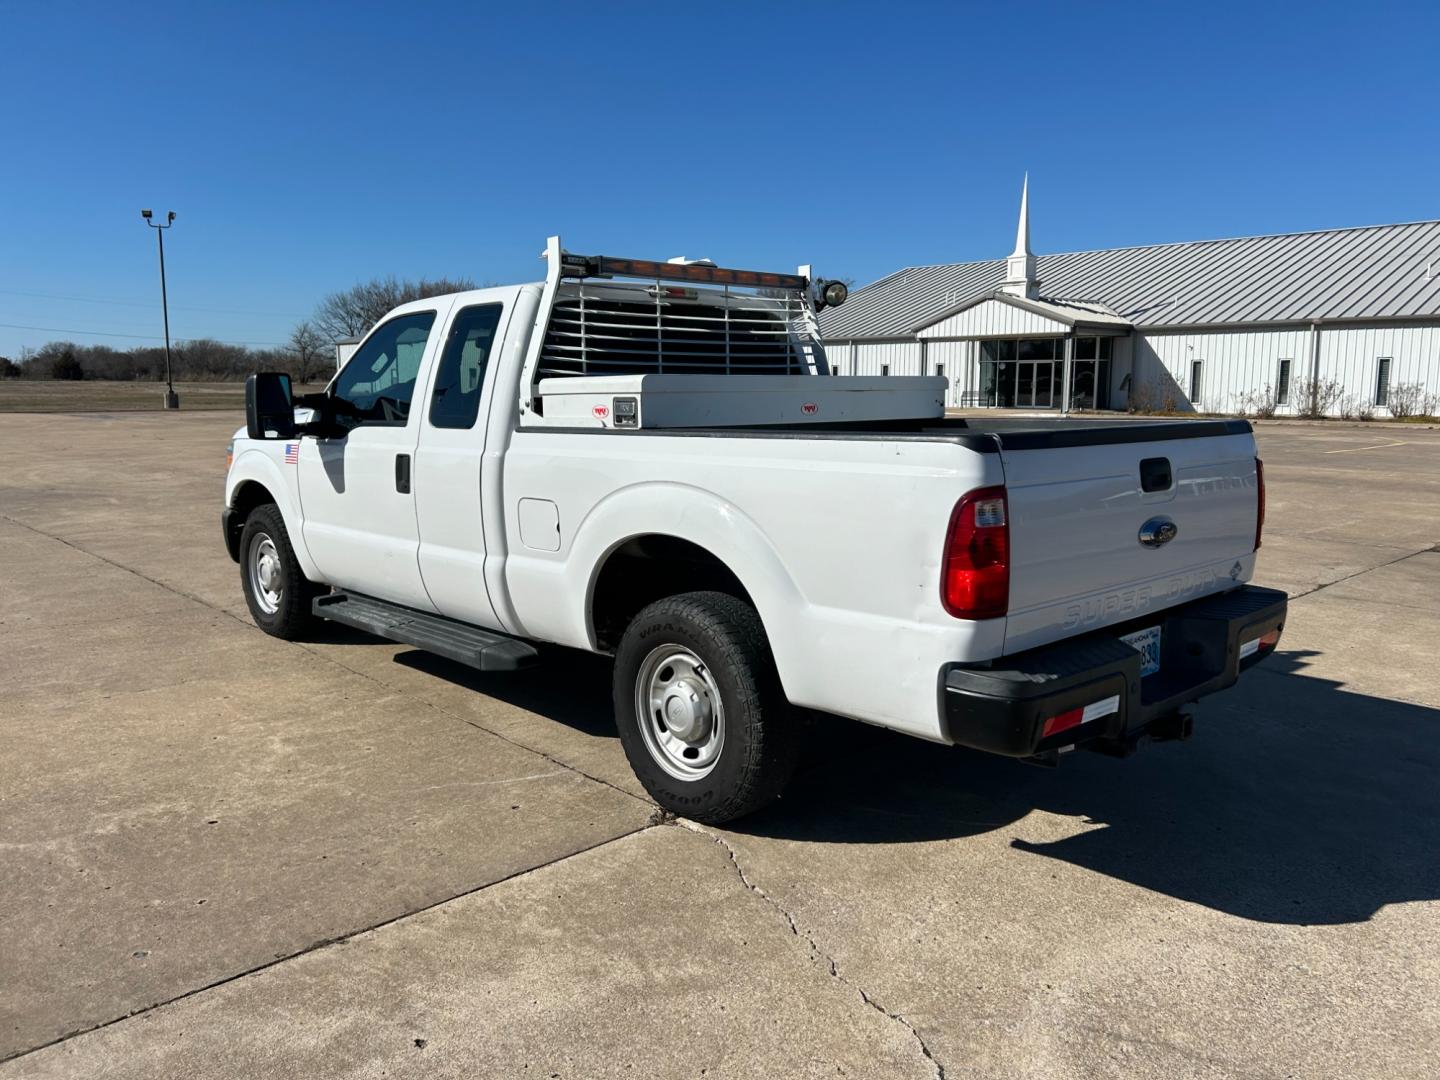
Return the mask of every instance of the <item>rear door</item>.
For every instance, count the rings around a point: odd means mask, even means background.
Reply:
[[[397,314],[375,328],[337,376],[330,390],[350,430],[334,438],[303,437],[297,452],[305,545],[328,583],[407,606],[434,611],[421,577],[418,559],[419,538],[413,491],[413,462],[422,409],[415,408],[416,387],[436,348],[437,328],[451,302],[447,298],[431,307]]]
[[[1249,433],[1047,447],[1041,439],[1028,440],[1022,435],[1001,437],[1011,532],[1010,600],[1004,651],[1014,653],[1078,633],[1131,620],[1247,581],[1253,569],[1258,496],[1253,437]],[[1117,434],[1126,440],[1140,437],[1140,430],[1126,427]]]
[[[416,459],[415,494],[420,537],[419,566],[425,587],[439,613],[486,627],[501,629],[489,597],[484,571],[486,555],[482,501],[486,416],[498,365],[498,351],[504,338],[517,289],[508,289],[462,301],[456,309],[440,347],[421,424]]]

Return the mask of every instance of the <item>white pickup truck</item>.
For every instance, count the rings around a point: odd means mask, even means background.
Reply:
[[[253,375],[247,387],[247,426],[233,438],[222,530],[256,624],[276,637],[301,637],[315,618],[337,621],[492,672],[532,664],[539,641],[614,655],[613,700],[619,734],[634,771],[661,806],[702,821],[721,822],[748,813],[781,792],[805,738],[824,738],[825,723],[799,710],[838,714],[934,740],[1050,764],[1077,746],[1125,755],[1143,740],[1187,737],[1187,703],[1226,687],[1275,649],[1287,613],[1284,593],[1250,586],[1264,513],[1263,478],[1249,424],[1241,420],[969,422],[944,415],[942,379],[832,377],[814,324],[817,307],[844,301],[840,283],[714,266],[574,255],[550,239],[545,282],[477,290],[403,304],[374,327],[323,393],[293,400],[286,375]]]

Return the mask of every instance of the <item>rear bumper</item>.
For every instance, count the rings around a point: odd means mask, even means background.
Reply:
[[[946,735],[954,743],[1008,756],[1041,757],[1075,745],[1094,742],[1097,749],[1125,750],[1144,735],[1183,735],[1174,720],[1180,707],[1234,684],[1241,673],[1273,652],[1286,618],[1287,600],[1284,592],[1245,585],[1230,592],[1197,600],[1126,624],[1003,658],[986,668],[949,664],[940,673],[940,712]],[[1161,628],[1161,670],[1141,681],[1141,654],[1118,636],[1157,625]],[[1046,721],[1080,709],[1080,719],[1064,729],[1045,733]],[[1277,638],[1263,646],[1254,643],[1273,631]]]

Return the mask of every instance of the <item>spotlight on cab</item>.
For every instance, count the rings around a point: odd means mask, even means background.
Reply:
[[[822,279],[817,282],[817,307],[821,309],[841,306],[848,297],[848,288],[844,282],[837,280],[826,280]]]

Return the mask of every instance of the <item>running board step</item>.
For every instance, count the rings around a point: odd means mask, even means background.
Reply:
[[[531,666],[538,661],[538,651],[526,642],[435,614],[423,612],[355,593],[337,591],[314,598],[312,611],[318,617],[339,623],[397,642],[410,645],[486,672],[513,671]]]

